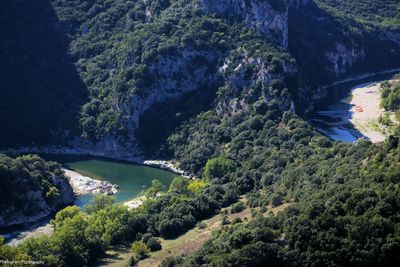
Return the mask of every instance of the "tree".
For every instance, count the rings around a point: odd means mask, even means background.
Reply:
[[[187,187],[187,189],[193,193],[199,192],[206,184],[207,183],[201,180],[194,180],[192,181],[191,181]]]
[[[152,237],[148,239],[146,243],[147,247],[152,251],[156,251],[161,250],[162,246],[161,247],[161,242],[156,238],[154,237]]]
[[[86,207],[85,205],[85,211],[90,214],[111,206],[115,202],[115,198],[114,196],[102,195],[96,195]]]
[[[217,178],[221,178],[228,173],[234,170],[235,166],[235,162],[229,159],[227,159],[223,157],[219,157],[208,160],[205,166],[204,172],[204,176],[207,180],[211,180]]]
[[[149,256],[150,250],[147,246],[143,241],[135,241],[131,246],[131,251],[137,255],[138,259],[143,259]]]
[[[169,192],[182,193],[188,192],[187,191],[189,183],[189,179],[182,176],[179,176],[175,178],[174,179],[170,185],[169,190]]]
[[[69,206],[58,212],[53,220],[51,220],[51,223],[55,229],[62,226],[64,222],[67,218],[72,218],[78,215],[79,214],[81,214],[81,210],[78,207],[74,206]]]
[[[145,196],[150,197],[156,197],[158,193],[163,191],[165,187],[159,180],[153,179],[151,183],[151,185],[145,192]]]

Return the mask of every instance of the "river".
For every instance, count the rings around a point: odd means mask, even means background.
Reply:
[[[94,179],[108,181],[119,186],[118,192],[115,196],[117,202],[123,202],[136,197],[151,184],[152,179],[158,179],[167,188],[177,175],[171,172],[147,166],[123,162],[92,158],[73,158],[69,157],[66,159],[58,159],[57,161],[61,163],[67,168]],[[88,195],[84,195],[77,198],[75,205],[82,207],[88,203],[92,196]]]
[[[355,90],[375,84],[382,81],[391,79],[393,75],[399,73],[398,69],[391,72],[387,72],[379,74],[373,74],[367,77],[363,77],[359,79],[352,80],[326,87],[328,91],[328,95],[318,103],[315,105],[315,109],[308,114],[307,118],[316,129],[327,136],[331,139],[336,141],[353,142],[360,138],[365,137],[361,132],[356,129],[351,120],[353,115],[354,106],[350,103],[352,99],[352,94]]]
[[[150,186],[152,179],[157,179],[167,188],[171,183],[174,178],[178,175],[169,171],[147,166],[119,161],[90,157],[77,156],[51,155],[41,154],[40,156],[48,160],[57,161],[67,168],[94,179],[108,181],[119,186],[118,192],[115,196],[117,202],[123,202],[136,197],[144,190]],[[29,223],[25,225],[15,226],[0,230],[0,234],[4,236],[7,243],[16,244],[27,236],[31,236],[33,232],[37,234],[52,232],[48,224],[55,214],[34,223]],[[79,207],[83,207],[88,204],[93,197],[92,195],[78,196],[74,204]]]

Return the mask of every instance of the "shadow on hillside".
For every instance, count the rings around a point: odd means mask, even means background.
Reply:
[[[67,136],[65,129],[69,129],[70,136],[78,132],[78,114],[81,106],[87,98],[87,89],[80,78],[71,58],[68,54],[69,41],[63,30],[64,26],[59,21],[49,0],[5,0],[0,2],[0,32],[1,36],[0,51],[0,146],[9,146],[58,143],[65,140]]]
[[[289,50],[292,55],[297,61],[301,75],[306,80],[308,84],[315,87],[331,83],[349,76],[369,72],[380,71],[399,67],[400,46],[394,42],[384,38],[385,33],[378,29],[366,31],[359,23],[353,20],[341,18],[333,14],[328,12],[313,2],[308,6],[297,9],[291,8],[289,18]],[[345,51],[347,55],[355,52],[359,52],[363,48],[365,55],[364,59],[347,66],[347,71],[337,78],[333,71],[333,64],[329,62],[326,53],[337,51],[336,46],[337,43],[346,45],[346,47],[353,47],[358,51]],[[339,55],[339,64],[345,60]],[[330,65],[331,71],[326,67]]]

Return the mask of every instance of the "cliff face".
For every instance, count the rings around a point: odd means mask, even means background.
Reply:
[[[129,128],[133,129],[139,126],[140,120],[140,116],[146,111],[156,104],[168,100],[177,99],[187,92],[195,91],[208,86],[215,86],[220,78],[216,70],[217,58],[221,55],[216,51],[202,51],[190,47],[176,53],[176,55],[163,57],[158,61],[150,65],[149,70],[151,77],[155,77],[152,86],[148,89],[149,93],[144,96],[134,95],[128,105],[124,106],[125,111],[132,115],[128,119]]]
[[[335,43],[335,47],[331,50],[326,52],[325,56],[330,63],[327,67],[328,70],[334,73],[337,77],[341,75],[346,73],[355,63],[363,61],[365,58],[365,52],[363,48],[359,46],[352,40],[352,43],[348,46],[342,43]]]
[[[208,13],[215,13],[229,17],[236,17],[243,21],[247,26],[255,29],[259,33],[269,40],[274,42],[279,46],[285,49],[288,47],[288,7],[284,1],[275,1],[276,5],[271,5],[269,1],[249,0],[251,1],[233,0],[200,0],[196,2],[197,7]]]

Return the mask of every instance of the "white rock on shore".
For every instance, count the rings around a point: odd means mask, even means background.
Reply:
[[[63,169],[64,173],[68,178],[71,185],[76,195],[93,194],[98,194],[113,195],[118,192],[118,186],[111,183],[107,181],[102,181],[96,180],[73,171],[65,169]]]
[[[180,175],[187,178],[194,179],[195,179],[195,177],[184,171],[175,166],[173,163],[167,161],[159,160],[146,160],[142,162],[144,163],[142,164],[155,167],[162,169],[168,170],[172,172]]]
[[[125,205],[130,210],[137,208],[143,204],[146,199],[146,197],[145,196],[141,196],[125,202],[122,204]]]

